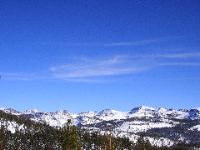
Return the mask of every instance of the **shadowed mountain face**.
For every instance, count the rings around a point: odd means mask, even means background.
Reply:
[[[150,107],[142,106],[141,107],[137,107],[128,112],[123,112],[110,109],[106,109],[99,112],[92,112],[90,111],[86,112],[82,112],[78,114],[71,113],[65,110],[61,110],[54,112],[43,112],[36,110],[28,110],[21,112],[8,108],[1,108],[1,110],[7,113],[10,113],[17,116],[21,116],[29,119],[36,122],[46,123],[53,127],[64,127],[68,119],[71,119],[72,123],[82,128],[93,132],[97,131],[103,134],[109,131],[112,131],[112,134],[117,137],[127,137],[132,141],[136,142],[139,137],[144,137],[150,141],[154,145],[160,146],[162,145],[171,146],[179,142],[200,143],[200,113],[199,109],[189,109],[191,110],[181,109],[177,110],[173,109],[158,108],[158,110]],[[10,125],[11,132],[15,132],[12,129],[12,125]],[[16,126],[16,124],[13,125]]]

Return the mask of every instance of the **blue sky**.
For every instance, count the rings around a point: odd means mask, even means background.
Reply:
[[[141,105],[146,105],[154,107],[181,108],[200,107],[200,11],[200,0],[171,0],[167,1],[133,0],[61,0],[36,0],[22,1],[8,0],[6,1],[0,1],[0,72],[1,76],[0,85],[0,102],[2,107],[12,107],[19,110],[23,110],[31,108],[37,108],[44,111],[54,111],[58,109],[66,109],[70,111],[77,112],[92,110],[100,110],[106,108],[111,108],[119,110],[127,111],[136,106]]]

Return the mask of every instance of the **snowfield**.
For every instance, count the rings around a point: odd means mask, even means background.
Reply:
[[[169,123],[161,122],[154,123],[152,122],[136,121],[134,121],[129,123],[127,122],[124,123],[119,127],[114,130],[121,132],[121,131],[124,132],[129,132],[134,133],[147,131],[148,129],[155,128],[173,127],[173,125]]]

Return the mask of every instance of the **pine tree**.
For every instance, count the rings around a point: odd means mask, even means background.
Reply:
[[[63,150],[79,150],[81,149],[80,138],[78,134],[78,132],[77,127],[71,124],[71,120],[69,119],[67,122],[67,124],[64,130],[64,139],[62,147],[63,147]]]

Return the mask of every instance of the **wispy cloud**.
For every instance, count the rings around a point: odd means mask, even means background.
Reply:
[[[146,45],[159,43],[181,38],[181,36],[173,36],[169,37],[162,37],[147,39],[135,40],[121,41],[105,42],[101,41],[103,42],[80,42],[70,43],[66,41],[54,42],[56,41],[45,42],[40,43],[43,45],[52,45],[69,46],[79,46],[94,47],[92,46],[99,47],[109,47],[126,46],[141,46]]]
[[[197,62],[188,61],[183,60],[186,58],[198,58],[200,57],[200,53],[198,52],[189,52],[187,53],[174,53],[158,54],[154,54],[128,55],[116,55],[109,58],[100,58],[100,59],[88,57],[81,57],[76,59],[76,60],[66,64],[55,66],[50,67],[50,70],[55,78],[59,79],[77,81],[87,81],[85,82],[91,81],[91,77],[94,82],[97,78],[106,77],[110,77],[124,75],[129,75],[137,73],[146,71],[154,68],[172,66],[172,67],[183,66],[200,66],[200,64],[197,60]]]
[[[198,51],[194,51],[196,52],[183,52],[169,53],[165,53],[159,54],[161,53],[149,54],[143,54],[133,55],[129,57],[136,58],[144,58],[148,59],[152,58],[157,59],[171,59],[169,60],[177,59],[181,60],[182,59],[199,58],[200,58],[200,52]]]
[[[168,66],[173,66],[171,67],[175,66],[176,67],[181,66],[185,66],[196,67],[200,66],[200,61],[199,61],[200,56],[200,52],[199,52],[195,51],[197,52],[193,52],[173,53],[159,54],[151,55],[147,55],[147,57],[155,58],[157,61],[157,63],[158,65],[163,67]]]
[[[93,59],[89,58],[84,60],[84,62],[82,59],[70,64],[68,64],[57,66],[51,67],[50,69],[54,76],[61,79],[75,79],[96,77],[111,76],[121,75],[138,73],[139,72],[149,69],[152,65],[143,60],[134,60],[130,58],[125,56],[121,56],[117,55],[107,59]]]
[[[175,58],[179,59],[190,58],[196,58],[200,57],[200,52],[188,52],[186,53],[177,53],[167,54],[163,54],[155,55],[155,57],[162,58],[173,58],[171,59]]]
[[[25,81],[40,80],[61,80],[73,82],[96,82],[108,80],[114,80],[113,76],[114,77],[121,77],[125,75],[133,75],[137,73],[144,72],[153,69],[157,69],[161,67],[180,67],[178,66],[200,67],[200,62],[199,60],[200,56],[200,52],[196,51],[196,52],[173,53],[157,54],[148,54],[126,55],[115,55],[108,57],[104,56],[100,58],[94,57],[79,57],[69,58],[67,62],[59,65],[51,66],[46,70],[42,73],[37,72],[37,73],[10,72],[4,72],[0,73],[2,80],[21,80]]]
[[[175,38],[173,37],[171,38],[160,38],[152,39],[142,40],[136,41],[138,40],[134,41],[130,41],[122,42],[123,41],[119,42],[116,42],[103,44],[103,46],[113,47],[116,46],[137,46],[151,44],[158,43],[169,40]]]

